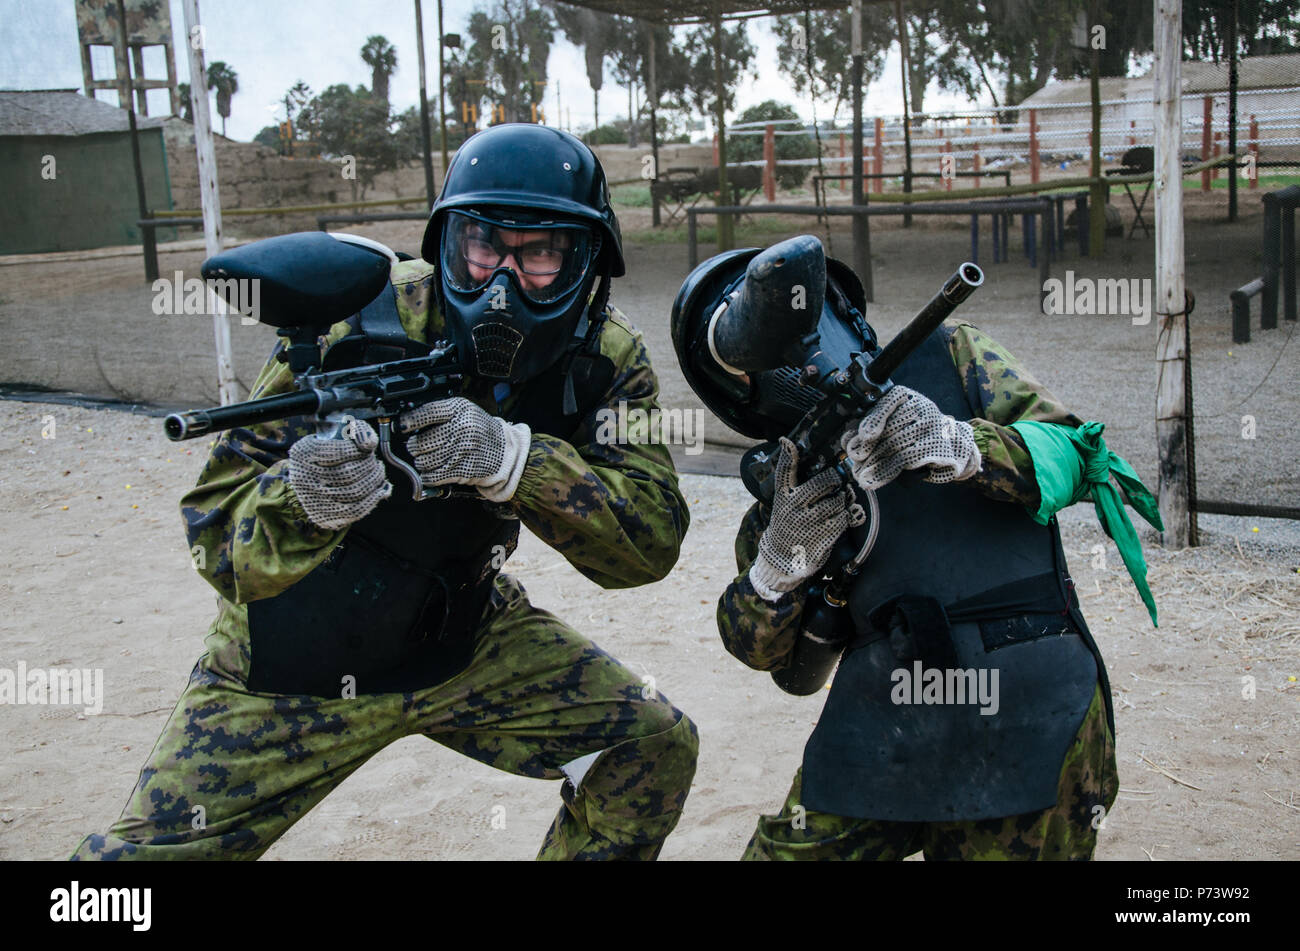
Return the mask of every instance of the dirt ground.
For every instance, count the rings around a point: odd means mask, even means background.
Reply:
[[[100,716],[65,706],[13,705],[0,710],[0,858],[58,859],[116,818],[199,653],[215,607],[213,591],[192,571],[176,506],[199,472],[207,444],[170,444],[156,418],[47,403],[0,401],[0,666],[102,668],[106,696]],[[1061,517],[1066,547],[1090,623],[1109,665],[1116,711],[1122,793],[1099,836],[1098,859],[1300,859],[1300,540],[1293,522],[1202,517],[1204,547],[1172,553],[1144,537],[1162,626],[1153,630],[1112,545],[1081,505]],[[662,853],[665,860],[732,859],[742,852],[758,813],[778,808],[819,712],[822,698],[792,698],[724,652],[713,619],[717,596],[733,575],[732,538],[749,500],[737,479],[684,475],[693,522],[676,570],[659,584],[626,591],[602,592],[530,535],[510,563],[536,603],[560,615],[655,684],[694,719],[702,732],[699,767],[684,817]],[[210,318],[155,316],[137,258],[0,266],[0,327],[7,336],[0,381],[165,403],[205,404],[213,399]],[[524,859],[533,855],[559,803],[557,785],[502,774],[413,736],[390,746],[351,777],[269,851],[268,859]],[[1297,505],[1300,364],[1286,324],[1241,347],[1230,344],[1226,293],[1258,273],[1258,210],[1250,204],[1238,225],[1188,225],[1188,279],[1199,301],[1192,323],[1201,496]],[[1036,272],[1024,262],[1014,232],[1012,261],[987,267],[989,281],[961,312],[1000,339],[1082,416],[1107,421],[1106,439],[1154,486],[1154,323],[1134,327],[1126,317],[1047,318],[1037,313]],[[966,226],[926,223],[910,232],[872,223],[877,302],[868,315],[885,338],[898,329],[970,251]],[[686,271],[685,248],[629,235],[629,275],[616,285],[615,300],[645,332],[668,406],[696,406],[672,360],[667,324],[672,298]],[[1150,276],[1154,241],[1117,242],[1099,263],[1069,255],[1053,276]],[[268,328],[235,326],[236,369],[250,383],[271,343]],[[362,231],[405,250],[418,246],[419,226],[391,225]],[[164,254],[162,271],[196,274],[201,252]],[[712,419],[705,436],[718,444],[736,439]],[[847,232],[834,231],[832,253],[849,258]],[[1256,438],[1242,438],[1243,415],[1256,418]],[[629,232],[645,212],[622,213]],[[765,231],[754,244],[782,237]]]
[[[88,716],[71,706],[14,705],[0,709],[0,858],[58,859],[70,853],[84,833],[104,830],[116,818],[198,655],[215,606],[215,595],[191,568],[176,506],[203,463],[205,444],[187,448],[166,441],[157,419],[114,411],[9,401],[0,404],[0,531],[7,542],[0,556],[0,668],[100,667],[104,673],[104,712]],[[1153,630],[1115,551],[1089,512],[1077,507],[1063,518],[1066,546],[1090,623],[1108,661],[1116,710],[1122,794],[1099,839],[1098,859],[1299,858],[1300,721],[1300,548],[1278,544],[1268,524],[1244,543],[1213,535],[1208,546],[1175,554],[1148,543],[1151,584],[1161,610],[1161,628]],[[693,519],[681,559],[669,578],[630,591],[602,592],[531,535],[507,567],[524,581],[535,603],[560,615],[655,684],[696,721],[702,734],[699,767],[683,819],[663,851],[665,859],[731,859],[741,854],[759,812],[777,809],[820,710],[821,697],[792,698],[724,652],[714,622],[715,599],[734,573],[730,544],[749,499],[735,478],[682,476]],[[509,776],[458,756],[418,736],[391,745],[353,775],[268,852],[271,859],[530,858],[559,803],[557,785]]]

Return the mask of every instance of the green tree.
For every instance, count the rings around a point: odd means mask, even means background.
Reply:
[[[599,93],[603,85],[605,58],[620,29],[619,18],[613,15],[584,8],[577,8],[561,3],[550,3],[548,7],[556,23],[570,43],[583,49],[587,76],[593,93],[594,129],[600,128],[599,117]]]
[[[328,88],[305,105],[299,114],[299,127],[316,145],[324,157],[343,161],[345,177],[350,166],[356,170],[351,179],[355,196],[359,185],[361,198],[380,172],[396,169],[398,163],[399,147],[387,106],[374,98],[364,85],[351,89],[345,84],[338,84]]]
[[[714,65],[714,30],[711,24],[692,28],[686,35],[681,45],[670,48],[667,74],[661,82],[661,92],[673,106],[700,117],[713,115],[717,96]],[[742,78],[748,74],[756,52],[747,35],[745,23],[741,21],[730,28],[722,28],[722,52],[723,110],[733,109],[736,90]]]
[[[852,98],[852,62],[850,46],[850,14],[848,10],[812,12],[776,17],[773,29],[778,39],[778,68],[789,77],[797,93],[816,99],[833,98],[832,117],[837,117],[842,104]],[[882,76],[886,54],[897,38],[892,8],[882,4],[870,4],[863,7],[864,87]]]
[[[231,67],[223,61],[215,61],[208,66],[207,75],[207,86],[209,90],[215,89],[217,94],[217,110],[223,121],[222,126],[222,136],[226,135],[226,121],[231,113],[231,98],[238,90],[238,80],[237,75]]]
[[[280,128],[274,125],[270,125],[262,128],[253,139],[253,142],[275,150],[277,152],[283,154],[283,145]]]
[[[768,100],[744,111],[734,120],[736,124],[796,119],[801,118],[793,106]],[[816,156],[816,144],[810,135],[779,135],[775,137],[775,153],[777,160],[812,158]],[[742,162],[763,159],[763,139],[761,135],[737,135],[729,139],[729,162]],[[801,185],[809,173],[810,166],[778,166],[776,173],[778,183],[785,188],[795,188]],[[796,127],[786,124],[776,126],[777,131],[797,131]]]
[[[505,122],[532,122],[532,106],[542,104],[547,79],[547,61],[554,36],[552,19],[546,10],[532,0],[496,0],[488,11],[473,11],[466,31],[472,42],[467,53],[466,66],[473,78],[481,80],[486,98],[493,104],[502,106]],[[502,120],[498,116],[490,125]]]
[[[380,102],[387,108],[389,104],[389,79],[397,65],[396,49],[383,35],[371,35],[360,51],[361,58],[372,69],[372,93],[375,99]]]
[[[182,109],[181,118],[185,121],[193,123],[193,103],[191,95],[191,87],[189,83],[179,83],[177,87]]]

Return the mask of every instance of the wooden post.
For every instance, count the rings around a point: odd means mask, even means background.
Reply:
[[[1137,142],[1135,131],[1136,131],[1136,120],[1130,120],[1130,130],[1129,143],[1130,147],[1136,146]]]
[[[954,176],[950,177],[945,180],[945,186],[947,191],[951,191],[955,174],[956,168],[954,159],[953,170]],[[943,152],[946,154],[951,155],[953,151],[951,139],[945,141],[943,148]]]
[[[1221,141],[1222,133],[1220,130],[1216,130],[1213,135],[1214,144],[1213,145],[1213,157],[1218,158],[1221,156]],[[1215,166],[1211,169],[1212,175],[1212,180],[1216,180],[1219,176],[1220,172],[1219,166]]]
[[[1212,97],[1206,94],[1203,98],[1203,119],[1201,160],[1206,160],[1210,158],[1211,140],[1213,120],[1212,113]],[[1211,171],[1207,169],[1202,172],[1202,191],[1208,193],[1211,189]]]
[[[913,169],[912,160],[910,95],[909,82],[909,48],[904,10],[902,0],[896,0],[895,4],[899,38],[902,76],[903,110],[904,150],[903,192],[911,194],[912,190]],[[910,212],[903,215],[903,227],[910,227],[913,221]]]
[[[657,37],[653,25],[646,23],[645,28],[648,39],[648,62],[647,91],[649,100],[651,127],[651,162],[652,226],[658,228],[661,224],[661,214],[657,184],[659,169],[659,143],[657,125],[657,108],[658,96],[656,62],[656,47]],[[558,101],[559,84],[557,79],[557,103]]]
[[[883,118],[878,116],[874,118],[873,165],[873,172],[878,176],[883,175]],[[877,193],[883,193],[883,178],[877,177],[873,179],[873,190]]]
[[[731,192],[728,184],[726,163],[727,159],[725,124],[725,87],[722,70],[722,24],[719,5],[716,1],[713,5],[713,48],[716,107],[715,119],[717,128],[718,181],[719,205],[731,205]],[[734,247],[733,217],[728,214],[719,214],[717,218],[718,252],[730,250]]]
[[[867,204],[863,177],[864,167],[863,91],[864,55],[862,29],[862,0],[852,0],[850,41],[853,128],[852,133],[852,161],[853,167],[852,200],[854,207]],[[871,263],[869,218],[856,214],[852,216],[853,256],[852,267],[862,283],[866,302],[874,302],[874,280]]]
[[[205,82],[206,72],[202,44],[187,42],[193,105],[194,129],[206,252],[208,258],[222,251],[222,223],[217,168],[211,127],[209,101]],[[230,319],[223,302],[218,304],[217,294],[209,287],[207,298],[213,313],[217,360],[217,379],[220,404],[227,405],[238,400],[233,370]],[[201,36],[198,0],[183,0],[186,37]]]
[[[1248,183],[1248,188],[1252,190],[1258,188],[1258,163],[1259,157],[1258,124],[1256,116],[1253,113],[1250,117],[1250,128],[1249,133],[1250,139],[1248,148],[1254,160],[1255,175],[1251,176]]]
[[[774,124],[769,123],[765,125],[763,151],[764,163],[763,184],[765,196],[770,203],[775,201],[775,134]]]
[[[421,0],[415,0],[415,16],[418,57],[419,88],[419,104],[423,158],[427,205],[431,209],[435,199],[435,187],[432,167],[430,122],[428,108],[426,88],[427,88],[425,54],[423,35]]]
[[[1106,207],[1109,197],[1109,189],[1105,182],[1101,166],[1101,138],[1100,51],[1095,44],[1091,47],[1090,90],[1091,126],[1089,147],[1090,155],[1090,177],[1092,181],[1089,198],[1089,234],[1090,256],[1098,260],[1104,253],[1106,218]],[[1093,0],[1091,22],[1098,23],[1101,19],[1101,0]]]
[[[1166,546],[1177,549],[1196,544],[1196,526],[1190,498],[1191,421],[1188,414],[1188,328],[1184,274],[1184,244],[1181,169],[1181,63],[1182,41],[1180,0],[1155,0],[1153,117],[1155,126],[1154,172],[1156,263],[1156,313],[1158,318],[1156,420],[1159,461],[1158,499],[1165,530],[1161,539]]]
[[[1037,109],[1029,109],[1029,156],[1031,179],[1031,183],[1038,184],[1040,176],[1040,169],[1037,132]]]
[[[981,159],[978,139],[971,144],[974,152],[973,160],[974,186],[977,189],[981,187]]]

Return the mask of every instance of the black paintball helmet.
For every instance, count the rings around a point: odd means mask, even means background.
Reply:
[[[423,238],[422,257],[439,269],[437,297],[449,334],[477,376],[517,383],[533,378],[556,362],[575,338],[586,334],[589,316],[600,315],[608,298],[610,279],[625,274],[619,226],[610,202],[606,177],[595,154],[576,137],[549,127],[520,123],[492,127],[467,139],[452,161]]]
[[[825,257],[819,241],[814,236],[799,236],[765,250],[753,248],[725,252],[703,262],[688,275],[677,295],[671,317],[671,335],[682,372],[695,393],[729,427],[747,437],[767,441],[786,435],[823,396],[815,388],[801,385],[798,351],[810,345],[821,350],[839,366],[845,368],[856,353],[877,351],[875,334],[864,318],[865,296],[861,283],[847,264]],[[798,285],[817,314],[800,315],[785,305],[791,300],[790,286],[773,280],[772,263],[799,270]],[[760,294],[745,291],[746,276],[759,274],[770,285]],[[738,368],[726,358],[739,354],[748,365]]]

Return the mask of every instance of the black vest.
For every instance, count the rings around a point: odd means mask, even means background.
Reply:
[[[1060,766],[1089,706],[1103,668],[1072,593],[1056,522],[1038,526],[1020,505],[992,500],[969,483],[929,484],[911,471],[877,492],[882,518],[878,540],[848,600],[856,634],[840,664],[825,709],[804,753],[803,804],[810,809],[844,816],[897,821],[949,821],[991,818],[1042,810],[1055,804]],[[954,419],[971,420],[979,404],[965,393],[941,330],[936,330],[893,376],[894,382],[922,392]]]
[[[517,545],[519,522],[509,508],[470,495],[417,502],[401,491],[404,479],[391,496],[353,526],[326,560],[281,594],[247,604],[251,654],[249,689],[274,693],[339,696],[349,683],[357,695],[409,691],[439,684],[463,670],[470,662],[497,574]],[[603,403],[616,368],[598,350],[598,330],[550,370],[526,384],[506,419],[528,423],[533,431],[569,440],[587,414]],[[571,378],[576,411],[564,413],[566,378]],[[392,353],[372,353],[366,363],[401,355]],[[396,309],[382,317],[391,332]]]

